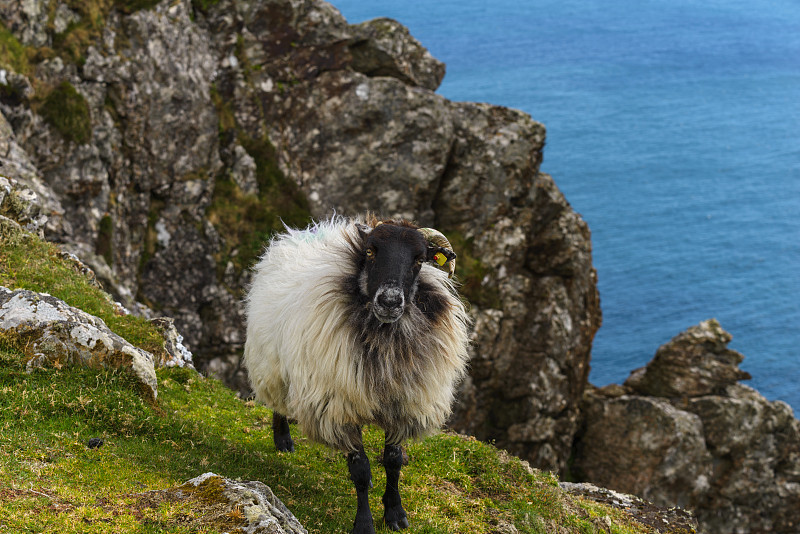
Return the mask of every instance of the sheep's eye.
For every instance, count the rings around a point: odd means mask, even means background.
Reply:
[[[419,267],[423,264],[424,260],[421,256],[420,258],[417,258],[415,262],[415,267]]]
[[[375,252],[372,248],[368,248],[365,253],[367,258],[370,259],[371,259],[375,256]]]

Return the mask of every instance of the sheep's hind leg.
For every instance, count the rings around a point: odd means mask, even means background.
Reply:
[[[399,492],[399,478],[401,467],[407,463],[401,446],[386,443],[383,454],[383,464],[386,471],[386,489],[382,499],[384,506],[384,521],[387,527],[393,531],[397,531],[407,528],[409,525],[406,513],[402,506],[401,499]]]
[[[375,534],[373,520],[369,505],[368,493],[369,489],[372,485],[372,481],[369,460],[361,442],[359,429],[358,449],[347,454],[347,463],[351,479],[355,486],[357,498],[357,510],[353,528],[351,534]]]
[[[272,428],[273,430],[273,440],[277,450],[283,452],[294,452],[294,445],[290,433],[289,423],[287,417],[277,412],[273,412]]]

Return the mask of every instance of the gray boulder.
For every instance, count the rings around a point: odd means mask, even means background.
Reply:
[[[153,399],[157,397],[157,383],[152,354],[132,345],[111,331],[102,320],[49,295],[25,290],[12,291],[0,285],[0,330],[24,340],[28,368],[49,366],[78,365],[93,367],[128,368],[142,385],[146,395]]]
[[[667,508],[659,507],[638,497],[599,487],[589,483],[582,483],[560,482],[559,486],[567,493],[597,502],[605,504],[624,511],[631,515],[636,521],[658,533],[671,534],[696,534],[698,525],[696,518],[689,512],[678,507]],[[610,524],[603,524],[602,519],[608,520],[608,516],[597,521],[600,531],[610,531]]]
[[[224,505],[232,512],[238,509],[243,517],[243,524],[239,530],[247,534],[308,534],[306,530],[297,519],[271,490],[268,486],[258,481],[239,482],[228,479],[209,472],[187,481],[184,485],[170,491],[180,498],[195,495],[212,495]]]
[[[631,395],[609,398],[604,397],[601,392],[586,392],[581,416],[584,423],[576,443],[572,471],[577,478],[616,490],[634,494],[658,504],[693,509],[695,504],[703,500],[710,489],[710,478],[712,474],[711,456],[705,445],[702,420],[696,414],[675,408],[667,400]]]

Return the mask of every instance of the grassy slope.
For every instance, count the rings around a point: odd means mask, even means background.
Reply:
[[[167,491],[208,470],[230,478],[264,481],[284,501],[311,533],[348,532],[354,514],[355,498],[343,456],[296,435],[297,453],[277,453],[271,443],[270,412],[257,404],[242,401],[220,383],[184,369],[159,369],[159,397],[154,406],[136,395],[136,382],[126,372],[77,368],[44,369],[26,373],[21,342],[0,332],[0,532],[221,532],[234,530],[242,521],[238,512],[221,512],[218,504],[197,496],[180,501]],[[528,470],[521,462],[486,444],[447,433],[407,445],[411,463],[402,471],[401,490],[412,525],[408,532],[492,532],[504,523],[512,523],[522,532],[605,533],[597,517],[611,516],[615,533],[649,532],[621,512],[563,495],[552,475]],[[151,325],[136,318],[115,316],[111,303],[49,245],[28,234],[0,234],[0,285],[45,291],[102,317],[117,333],[150,350],[157,350]],[[373,461],[374,488],[370,495],[376,518],[381,514],[380,498],[385,482],[383,470]],[[377,429],[366,429],[366,448],[373,460],[380,454],[383,436]],[[86,441],[97,436],[106,442],[98,449],[88,449]]]
[[[162,350],[163,341],[158,329],[146,320],[138,317],[117,315],[112,299],[105,292],[89,284],[86,278],[79,273],[73,263],[63,258],[59,248],[28,233],[16,231],[0,221],[0,285],[13,289],[21,288],[39,292],[49,293],[75,307],[102,318],[110,329],[133,344],[151,352],[156,352]]]
[[[27,375],[18,352],[11,346],[0,348],[0,518],[0,531],[27,532],[219,532],[230,529],[236,517],[209,517],[202,502],[176,502],[159,498],[158,490],[174,487],[208,470],[228,477],[265,481],[311,532],[346,532],[351,524],[355,502],[343,456],[298,437],[296,454],[275,453],[269,430],[270,412],[261,406],[239,400],[221,384],[182,369],[159,370],[160,390],[158,406],[150,406],[135,394],[132,380],[125,373],[84,369],[38,370]],[[528,471],[519,461],[505,457],[491,446],[447,433],[409,445],[410,465],[403,469],[402,489],[413,526],[408,532],[491,532],[500,521],[511,522],[524,532],[549,532],[556,523],[567,528],[566,532],[598,532],[582,509],[567,501],[550,475]],[[372,470],[376,489],[371,492],[373,509],[379,512],[384,471],[377,466]],[[373,458],[380,453],[382,435],[372,428],[366,433],[367,449]],[[84,444],[92,437],[104,438],[105,445],[92,451]],[[645,528],[633,529],[621,527],[615,532],[645,532]],[[589,506],[591,513],[606,515],[605,511]]]

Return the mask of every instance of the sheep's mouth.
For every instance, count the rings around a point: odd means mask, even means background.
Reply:
[[[378,289],[372,300],[372,309],[373,313],[378,320],[383,323],[392,323],[397,321],[402,315],[404,311],[405,300],[402,289],[392,284],[385,284]]]
[[[403,308],[394,308],[388,309],[378,306],[373,306],[373,314],[380,322],[385,323],[391,323],[395,322],[400,319],[403,313]]]

